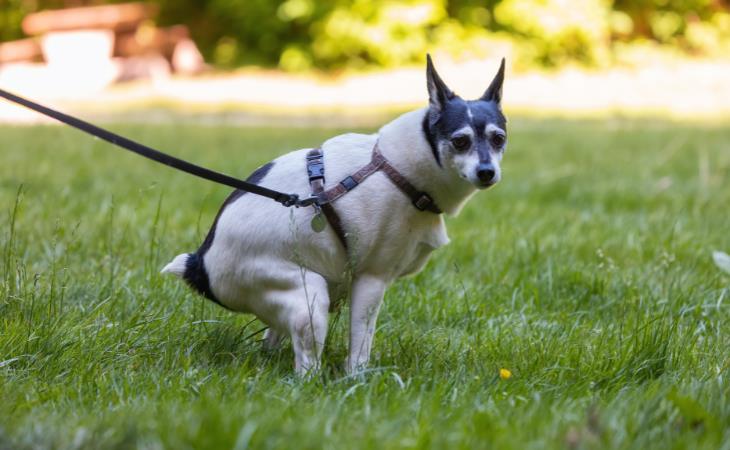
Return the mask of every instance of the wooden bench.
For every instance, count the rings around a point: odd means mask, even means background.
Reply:
[[[30,38],[0,44],[0,64],[42,62],[50,68],[105,73],[112,65],[118,73],[116,81],[143,77],[158,77],[168,75],[172,72],[187,74],[199,73],[206,67],[202,56],[191,38],[187,27],[181,25],[165,28],[159,28],[152,24],[159,10],[156,5],[144,3],[119,4],[40,11],[26,16],[22,23],[22,29]]]

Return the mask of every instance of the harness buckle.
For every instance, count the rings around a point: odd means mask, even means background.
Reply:
[[[320,158],[319,162],[315,160],[309,162],[307,166],[307,170],[310,181],[320,178],[324,178],[324,165]]]
[[[424,211],[434,204],[434,200],[425,192],[420,192],[417,197],[412,203],[419,211]]]
[[[352,176],[348,176],[339,183],[348,191],[352,190],[353,189],[359,184]]]

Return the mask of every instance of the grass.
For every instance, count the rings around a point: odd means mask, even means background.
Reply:
[[[347,314],[333,317],[322,374],[306,382],[293,376],[291,347],[267,354],[260,351],[261,324],[248,316],[231,314],[189,292],[177,279],[158,276],[159,268],[178,252],[196,249],[228,190],[158,166],[62,127],[0,127],[0,232],[0,448],[177,448],[351,448],[539,448],[730,448],[730,279],[712,265],[711,250],[730,250],[730,129],[646,120],[566,121],[513,120],[503,182],[494,190],[476,197],[459,217],[448,219],[452,244],[436,253],[424,272],[390,287],[380,318],[371,370],[363,377],[346,378],[342,366],[346,353]],[[257,129],[183,125],[115,125],[113,129],[187,158],[240,176],[289,149],[317,144],[337,130]],[[509,380],[498,378],[501,367],[513,372]]]

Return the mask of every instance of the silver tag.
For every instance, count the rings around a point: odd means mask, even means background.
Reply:
[[[324,231],[326,224],[326,220],[320,208],[315,207],[315,214],[312,219],[310,224],[313,231],[317,233]]]

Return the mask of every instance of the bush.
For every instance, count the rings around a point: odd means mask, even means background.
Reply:
[[[524,40],[524,46],[529,50],[523,57],[530,62],[537,62],[544,66],[556,66],[572,60],[590,64],[598,62],[606,50],[609,40],[608,18],[610,10],[606,0],[588,0],[568,2],[564,0],[505,0],[495,7],[495,19],[503,26]]]
[[[228,67],[244,64],[275,66],[294,71],[313,68],[332,69],[375,65],[386,67],[421,61],[427,51],[441,50],[456,56],[484,56],[503,51],[506,45],[515,49],[520,65],[550,67],[572,62],[589,65],[600,65],[609,62],[613,44],[648,40],[696,54],[722,54],[730,48],[730,16],[725,2],[712,0],[434,0],[334,0],[325,2],[312,0],[161,0],[159,24],[187,23],[208,60],[219,66]],[[6,0],[0,10],[0,39],[5,40],[21,37],[20,21],[32,9],[58,8],[79,1],[49,0]],[[108,3],[112,1],[99,1],[83,3]]]

